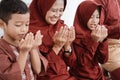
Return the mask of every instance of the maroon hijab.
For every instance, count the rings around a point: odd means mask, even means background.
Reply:
[[[31,4],[30,5],[30,16],[31,14],[30,21],[30,26],[35,26],[44,27],[44,25],[48,25],[45,20],[45,16],[47,12],[52,6],[56,0],[33,0]],[[64,0],[64,9],[66,6],[66,0]]]
[[[33,0],[31,4],[30,5],[30,31],[34,33],[36,33],[36,31],[40,30],[43,36],[43,43],[40,48],[42,49],[40,50],[45,49],[42,51],[46,50],[44,51],[48,51],[48,48],[46,47],[51,47],[53,46],[53,42],[52,38],[56,30],[58,30],[61,26],[65,25],[63,21],[64,20],[58,20],[56,24],[55,25],[51,25],[46,22],[45,20],[45,16],[47,12],[52,6],[56,0]],[[64,9],[65,9],[67,1],[68,0],[63,0],[64,2]]]
[[[74,24],[76,32],[76,37],[79,38],[83,37],[90,36],[89,33],[90,35],[90,31],[87,26],[87,23],[90,18],[95,10],[96,9],[102,5],[99,4],[94,2],[94,1],[87,0],[83,2],[78,6],[77,11],[75,17]]]

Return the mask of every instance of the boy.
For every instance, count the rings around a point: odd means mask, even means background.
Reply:
[[[38,50],[38,46],[41,45],[42,41],[42,36],[40,32],[41,31],[37,31],[35,37],[32,32],[28,33],[29,27],[29,20],[30,16],[28,7],[27,6],[23,1],[19,0],[2,0],[0,4],[0,23],[3,28],[4,31],[4,35],[3,36],[0,40],[0,79],[9,80],[35,80],[35,74],[39,74],[41,71],[41,60],[43,61],[42,63],[46,65],[47,61],[46,60],[40,53]]]

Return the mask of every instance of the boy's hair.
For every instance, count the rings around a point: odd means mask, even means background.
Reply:
[[[7,22],[11,19],[11,15],[16,13],[20,14],[24,14],[28,12],[29,12],[29,8],[27,6],[23,1],[19,0],[1,0],[0,5],[0,19],[1,19],[7,24],[9,23]]]

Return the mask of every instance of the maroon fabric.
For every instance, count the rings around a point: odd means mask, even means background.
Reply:
[[[120,74],[119,76],[120,70],[120,68],[119,68],[115,70],[111,72],[110,71],[111,79],[114,80],[120,80]]]
[[[52,48],[54,44],[52,38],[55,32],[56,31],[60,29],[60,27],[65,25],[64,22],[65,21],[60,20],[59,19],[55,25],[46,24],[48,23],[45,20],[45,16],[47,12],[52,6],[55,1],[56,0],[33,0],[30,6],[31,15],[30,22],[30,31],[35,33],[38,30],[40,30],[43,36],[43,42],[41,46],[39,47],[40,51],[42,54],[43,55],[48,59],[48,68],[46,73],[45,76],[41,76],[41,74],[38,78],[38,80],[75,80],[74,78],[70,76],[68,71],[67,70],[67,66],[64,61],[63,58],[64,58],[63,54],[64,56],[64,49],[62,49],[59,53],[59,55],[56,55],[54,51],[53,52]],[[66,5],[66,0],[64,0],[64,9]]]
[[[19,64],[17,63],[15,54],[13,52],[12,48],[11,48],[9,43],[8,43],[2,39],[0,39],[0,77],[6,80],[22,80],[21,72],[20,71]],[[25,70],[26,74],[29,74],[31,73],[28,73],[28,69],[26,67]],[[28,79],[26,80],[31,80],[30,77],[31,76],[27,76]]]
[[[46,72],[48,65],[48,61],[41,53],[40,55],[40,59],[42,63],[42,73],[41,71],[40,75],[44,75],[45,71]]]
[[[36,31],[40,30],[42,34],[43,36],[44,34],[43,41],[43,45],[40,47],[43,48],[44,46],[45,45],[46,45],[50,47],[54,45],[53,44],[52,38],[56,30],[59,30],[60,27],[64,25],[65,25],[63,21],[62,20],[58,20],[58,21],[55,25],[51,25],[46,22],[45,20],[45,16],[47,12],[51,7],[55,1],[56,0],[33,0],[30,6],[30,13],[31,11],[30,16],[31,14],[30,19],[30,31],[34,33],[36,33]],[[65,5],[66,7],[66,0],[64,0]],[[43,50],[44,51],[47,49]]]
[[[116,39],[120,39],[120,0],[94,0],[97,2],[101,4],[102,4],[103,7],[102,12],[102,16],[101,21],[105,26],[106,24],[107,29],[108,27],[108,31],[109,35],[108,38]],[[111,76],[113,80],[120,80],[120,76],[118,74],[120,73],[120,69],[119,68],[111,72]]]
[[[49,24],[47,24],[45,20],[45,16],[47,12],[51,7],[56,0],[32,0],[32,4],[31,2],[30,7],[31,14],[30,12],[31,17],[30,22],[30,26],[33,26],[36,28],[36,27],[41,27],[46,28],[43,26],[49,26]],[[64,1],[64,6],[66,6],[67,1],[65,0]],[[36,29],[38,30],[39,28]],[[64,8],[65,10],[65,7]],[[32,28],[33,28],[34,27],[32,27]],[[31,29],[31,28],[30,27],[30,29]],[[33,32],[33,29],[32,30]]]
[[[84,36],[90,36],[90,31],[87,27],[87,23],[89,19],[95,10],[96,9],[99,7],[101,7],[101,5],[94,2],[92,2],[88,0],[88,1],[83,2],[83,3],[78,6],[77,11],[75,17],[74,24],[77,36],[76,37],[80,36],[79,35],[83,37]]]
[[[101,15],[102,13],[101,21],[105,26],[106,24],[106,26],[108,29],[109,37],[108,35],[109,38],[118,39],[120,38],[120,0],[94,0],[97,2],[101,4],[102,4],[103,8],[102,11]]]
[[[102,63],[102,64],[106,62],[108,59],[108,44],[107,39],[102,42],[103,43],[98,43],[92,39],[90,33],[91,33],[89,29],[87,27],[87,25],[86,25],[93,12],[94,12],[96,8],[97,9],[100,5],[92,1],[89,0],[82,2],[78,7],[75,17],[74,24],[76,32],[76,38],[74,42],[73,43],[74,50],[76,54],[76,57],[78,57],[74,59],[70,59],[73,64],[73,62],[75,63],[71,66],[70,73],[74,76],[79,80],[104,80],[104,78],[102,70],[98,63]]]
[[[10,46],[10,44],[5,41],[6,40],[0,39],[0,80],[3,80],[1,79],[6,80],[22,80],[21,72],[19,66],[19,65],[16,60],[16,56],[13,52],[13,50]],[[27,61],[25,68],[25,71],[24,69],[26,76],[27,79],[25,80],[31,80],[32,76],[30,74],[30,69],[28,65],[29,62]],[[45,69],[42,71],[46,71],[47,66],[48,62],[45,57],[44,58],[41,54],[40,57],[41,61],[43,64],[43,68],[41,69]],[[41,75],[44,73],[42,72],[39,74]],[[34,75],[36,79],[36,75],[34,73]]]

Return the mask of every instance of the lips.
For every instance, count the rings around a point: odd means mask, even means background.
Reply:
[[[25,36],[25,34],[20,34],[18,35],[20,38],[24,38]]]
[[[91,24],[91,28],[96,28],[97,25],[95,24]]]
[[[51,19],[51,21],[55,22],[59,19]]]
[[[58,17],[53,17],[52,16],[51,21],[56,21],[60,18]]]

